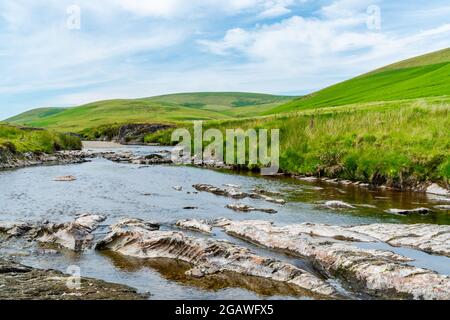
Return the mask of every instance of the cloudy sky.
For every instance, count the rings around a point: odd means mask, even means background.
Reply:
[[[102,99],[143,97],[176,92],[209,91],[245,91],[295,95],[307,93],[395,61],[450,46],[450,5],[448,0],[417,0],[401,1],[367,0],[102,0],[0,0],[0,120],[35,107],[71,106]]]

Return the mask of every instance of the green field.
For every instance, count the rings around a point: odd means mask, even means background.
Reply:
[[[81,147],[81,142],[79,138],[53,131],[45,130],[36,130],[29,128],[23,128],[4,124],[0,124],[0,149],[7,149],[13,153],[18,152],[20,153],[25,152],[41,152],[52,153],[59,150],[80,149]]]
[[[239,117],[251,117],[291,100],[292,97],[247,93],[185,93],[140,99],[126,100],[112,100],[96,102],[73,108],[45,108],[32,110],[6,120],[10,123],[45,128],[52,128],[74,132],[80,132],[84,129],[97,127],[102,125],[115,123],[150,122],[175,122],[191,120],[202,120],[231,119]]]
[[[437,52],[400,62],[324,89],[315,93],[299,98],[270,110],[263,113],[269,114],[327,107],[369,102],[384,101],[390,101],[431,97],[446,96],[450,94],[450,48]]]

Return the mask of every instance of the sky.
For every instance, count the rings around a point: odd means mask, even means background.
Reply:
[[[37,107],[68,107],[104,99],[123,98],[135,98],[181,92],[216,91],[238,91],[293,95],[305,94],[393,62],[440,49],[450,47],[450,3],[446,0],[412,0],[406,1],[370,0],[148,0],[0,0],[0,120]]]

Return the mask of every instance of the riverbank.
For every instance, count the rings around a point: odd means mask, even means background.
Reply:
[[[263,118],[226,121],[208,121],[203,124],[203,130],[218,129],[225,135],[226,129],[280,129],[280,172],[289,175],[327,179],[338,181],[348,181],[368,184],[372,187],[384,187],[406,191],[426,191],[430,185],[437,184],[446,189],[450,190],[450,155],[449,151],[450,135],[447,128],[450,127],[449,104],[440,100],[424,99],[418,100],[373,103],[303,111],[294,114],[280,115]],[[165,145],[171,145],[172,128],[147,135],[144,140]],[[241,165],[238,169],[256,170],[258,166]],[[193,132],[192,123],[187,123],[180,125]]]
[[[61,165],[74,164],[86,162],[90,155],[81,151],[61,151],[55,152],[51,154],[30,152],[20,153],[17,152],[13,153],[6,150],[0,150],[0,170],[15,169],[34,166],[47,165]]]
[[[44,270],[28,267],[10,260],[0,258],[0,300],[142,300],[148,298],[144,295],[138,294],[135,290],[127,286],[109,283],[101,280],[83,277],[75,281],[79,281],[79,286],[74,287],[74,280],[71,276],[55,270]]]
[[[82,146],[81,141],[77,136],[40,129],[14,126],[5,124],[0,124],[0,170],[47,164],[65,164],[82,162],[83,158],[76,152],[61,152],[61,150],[81,150]]]

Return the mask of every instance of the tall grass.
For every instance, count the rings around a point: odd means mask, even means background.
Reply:
[[[239,121],[217,121],[205,123],[205,128],[218,128],[224,133],[226,129],[240,128],[244,129],[255,128],[280,129],[280,166],[282,171],[289,173],[311,175],[363,181],[378,185],[386,184],[398,187],[410,186],[423,181],[435,181],[448,183],[450,179],[450,104],[435,104],[420,100],[402,105],[389,103],[374,109],[370,107],[347,108],[302,114],[279,116]],[[170,130],[146,136],[146,142],[170,143]]]
[[[69,135],[52,131],[21,128],[4,124],[0,124],[0,148],[7,148],[11,151],[18,152],[39,152],[52,153],[59,150],[76,149],[81,149],[81,141],[79,138]]]

